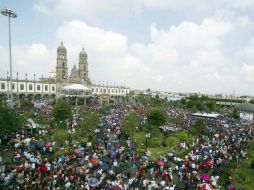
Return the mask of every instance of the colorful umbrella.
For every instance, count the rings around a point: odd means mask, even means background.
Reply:
[[[49,143],[46,143],[45,147],[48,148],[51,146],[51,142],[47,142]]]
[[[94,164],[97,163],[97,159],[93,157],[90,161],[90,162]]]
[[[66,161],[65,160],[65,155],[61,155],[61,157],[60,157],[62,162]]]
[[[136,150],[132,149],[130,150],[130,154],[134,155],[135,153],[136,155]]]
[[[169,157],[173,157],[174,155],[174,153],[170,152],[168,154]]]
[[[205,173],[201,174],[201,178],[206,181],[209,181],[210,179],[210,178],[208,174],[203,174]]]
[[[81,150],[80,149],[76,149],[73,151],[77,154],[80,154],[81,152]]]
[[[106,171],[107,170],[109,169],[109,165],[105,163],[104,162],[101,166],[102,170]]]
[[[110,158],[108,156],[104,156],[103,158],[102,156],[102,160],[104,163],[108,163],[110,160]]]
[[[84,151],[86,149],[83,147],[78,148],[82,151]]]
[[[82,169],[80,169],[79,173],[82,174],[84,174],[86,172]]]
[[[235,187],[234,186],[230,186],[229,185],[228,190],[235,190]]]
[[[200,184],[199,187],[203,190],[214,190],[212,186],[213,185],[211,185],[207,183],[202,183],[204,184]]]
[[[159,166],[164,166],[164,164],[165,164],[163,160],[159,160],[158,163]]]
[[[47,171],[47,167],[45,165],[41,165],[39,169],[41,171],[39,172],[43,172],[42,173]]]
[[[40,149],[41,148],[45,145],[45,141],[39,141],[37,145]]]
[[[97,178],[89,178],[88,180],[88,184],[93,187],[97,186],[99,182]]]
[[[117,148],[121,147],[121,144],[117,143],[113,146],[115,146]]]
[[[119,186],[113,186],[109,188],[111,189],[109,190],[124,190]]]
[[[149,160],[149,157],[145,155],[144,155],[140,158],[143,160]]]
[[[36,146],[36,143],[32,143],[30,146],[31,149],[34,150],[35,150]]]
[[[116,152],[115,151],[111,151],[110,153],[110,157],[113,158],[116,154]]]

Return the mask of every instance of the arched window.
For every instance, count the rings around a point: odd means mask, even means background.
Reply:
[[[65,67],[65,62],[63,62],[62,65],[62,67]]]
[[[62,71],[62,77],[64,80],[65,76],[65,71]]]

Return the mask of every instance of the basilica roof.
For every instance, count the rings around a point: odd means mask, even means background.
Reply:
[[[72,69],[72,72],[77,72],[77,69],[75,63]]]
[[[83,47],[79,55],[86,55],[87,57],[87,54],[85,50],[84,51],[84,47]]]
[[[66,53],[66,48],[63,44],[63,42],[60,43],[62,44],[58,46],[57,51],[65,51]]]

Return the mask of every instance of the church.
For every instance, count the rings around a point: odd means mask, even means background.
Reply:
[[[36,80],[34,74],[34,80],[27,80],[27,74],[25,79],[21,79],[13,77],[12,88],[10,86],[10,79],[8,76],[5,78],[0,78],[0,95],[7,98],[9,97],[12,90],[14,98],[16,99],[23,97],[37,98],[54,97],[58,98],[64,96],[68,96],[72,95],[80,97],[85,97],[89,96],[100,97],[106,96],[111,98],[114,97],[125,96],[129,94],[130,88],[124,85],[108,84],[98,84],[92,83],[89,77],[88,64],[88,56],[83,47],[79,54],[78,69],[75,63],[69,75],[68,67],[67,50],[62,41],[61,44],[57,47],[56,58],[56,65],[54,71],[50,73],[50,77],[42,77]],[[78,90],[83,92],[77,92]]]
[[[56,69],[56,79],[60,82],[65,82],[67,81],[71,83],[80,83],[86,85],[91,85],[91,82],[88,76],[88,71],[87,54],[84,49],[84,48],[80,51],[79,56],[78,70],[75,64],[74,65],[71,71],[70,75],[68,75],[68,70],[67,55],[67,51],[64,45],[63,46],[63,42],[60,43],[62,44],[58,46],[57,50]]]
[[[80,51],[79,55],[78,70],[75,64],[71,70],[71,72],[69,76],[67,57],[67,50],[65,46],[64,47],[63,42],[61,42],[57,49],[57,54],[55,72],[56,87],[57,95],[69,95],[70,90],[78,90],[76,89],[69,89],[67,94],[66,90],[66,86],[73,84],[80,84],[79,87],[86,89],[87,89],[86,95],[89,94],[89,88],[91,88],[92,84],[88,76],[88,65],[87,58],[88,60],[87,54],[84,48]]]

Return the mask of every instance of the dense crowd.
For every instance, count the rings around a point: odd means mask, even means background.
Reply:
[[[245,158],[247,154],[247,142],[253,139],[251,128],[253,124],[245,124],[222,117],[216,119],[215,124],[208,127],[209,135],[205,135],[201,134],[195,137],[193,141],[189,142],[183,142],[176,148],[186,150],[185,156],[179,156],[174,150],[170,150],[167,154],[161,156],[156,160],[151,160],[149,151],[145,151],[141,153],[137,151],[136,144],[132,142],[129,134],[125,132],[123,125],[124,119],[131,110],[137,114],[139,123],[136,129],[146,122],[143,106],[134,101],[127,103],[119,103],[101,114],[102,122],[93,132],[92,130],[87,142],[77,145],[73,145],[73,149],[72,153],[62,154],[52,159],[46,158],[59,150],[64,150],[64,146],[59,145],[54,142],[44,141],[40,138],[48,132],[46,129],[41,129],[32,135],[23,130],[11,135],[14,154],[12,158],[12,162],[4,163],[0,158],[0,189],[41,189],[45,190],[68,189],[84,189],[89,190],[104,189],[108,190],[135,189],[146,189],[150,190],[155,189],[167,190],[182,189],[220,189],[218,182],[220,176],[228,167],[233,159],[239,160]],[[191,123],[190,113],[170,106],[167,110],[168,115],[176,117],[181,114],[186,121],[181,129],[186,129],[190,127]],[[82,114],[78,113],[77,109],[73,108],[73,116],[69,124],[72,129],[76,128]],[[231,185],[232,179],[230,176],[226,181],[228,189],[233,188]],[[87,109],[87,111],[94,111],[101,108],[99,106]],[[50,114],[49,109],[46,109],[45,113]]]

